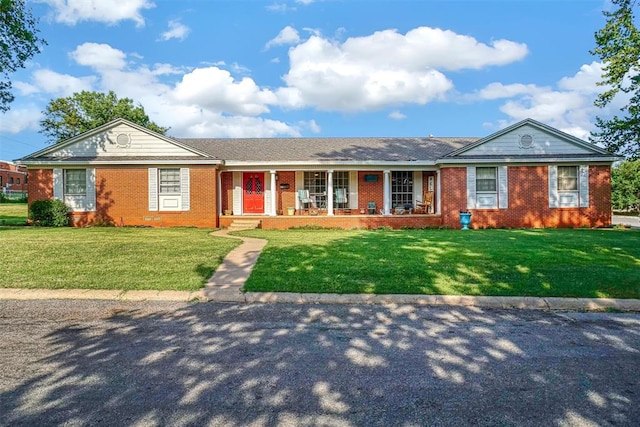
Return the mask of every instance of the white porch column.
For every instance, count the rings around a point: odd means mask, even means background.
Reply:
[[[441,175],[439,170],[437,171],[436,172],[436,187],[435,198],[436,214],[441,214]]]
[[[383,170],[384,177],[383,196],[383,215],[390,215],[391,192],[390,177],[390,170]]]
[[[271,212],[269,212],[270,217],[271,216],[276,216],[277,214],[277,199],[276,176],[276,171],[274,170],[270,170],[270,174],[271,192],[270,197],[271,195]]]
[[[222,171],[218,169],[217,178],[217,183],[216,187],[217,197],[216,205],[217,211],[217,215],[219,218],[222,214],[222,190],[221,179]],[[228,209],[232,209],[231,205]]]
[[[333,170],[328,170],[327,173],[327,215],[329,216],[333,216],[334,214],[333,199]]]

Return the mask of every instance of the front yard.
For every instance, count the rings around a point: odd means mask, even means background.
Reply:
[[[355,231],[318,230],[276,231],[259,230],[242,233],[248,236],[266,238],[269,242],[244,288],[249,291],[327,292],[332,293],[380,293],[526,296],[640,298],[640,232],[632,230],[542,229],[538,230],[489,230],[475,231],[447,230]]]
[[[56,289],[65,288],[133,290],[197,290],[203,286],[230,250],[238,245],[239,241],[209,236],[210,230],[186,228],[158,229],[114,228],[44,228],[28,227],[14,228],[0,227],[0,239],[2,250],[0,254],[0,287],[17,288],[37,288]]]
[[[463,232],[459,230],[410,230],[394,231],[372,230],[300,230],[278,231],[256,230],[240,233],[248,236],[264,238],[269,241],[245,287],[246,291],[428,294],[640,298],[640,232],[635,230],[545,229],[541,230],[488,230]],[[208,230],[185,228],[159,229],[122,228],[64,228],[6,227],[26,223],[26,204],[0,204],[0,287],[48,288],[195,290],[203,286],[229,251],[238,245],[238,241],[210,236]]]

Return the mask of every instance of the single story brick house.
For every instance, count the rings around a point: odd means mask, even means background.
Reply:
[[[163,136],[123,119],[117,119],[95,129],[22,158],[18,162],[28,167],[29,204],[38,199],[56,198],[64,200],[70,208],[74,224],[79,226],[108,221],[120,226],[174,226],[227,227],[239,219],[255,219],[261,227],[282,229],[311,225],[348,228],[370,227],[460,227],[460,211],[472,212],[472,228],[497,227],[598,227],[611,225],[610,168],[617,157],[592,144],[529,118],[483,138],[461,138],[425,137],[190,139]]]

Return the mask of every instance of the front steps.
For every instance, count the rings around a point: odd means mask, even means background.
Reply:
[[[229,227],[228,230],[231,231],[235,231],[253,229],[260,228],[261,220],[251,219],[235,219]]]

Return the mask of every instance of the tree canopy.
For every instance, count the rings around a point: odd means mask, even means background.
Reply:
[[[611,0],[614,10],[602,12],[607,19],[605,26],[595,34],[596,48],[590,52],[599,57],[603,64],[602,82],[597,83],[607,89],[597,97],[595,103],[596,107],[605,108],[621,93],[630,98],[615,116],[610,119],[596,118],[596,124],[599,130],[591,133],[591,140],[604,145],[610,152],[624,155],[629,158],[640,158],[640,34],[634,22],[635,18],[633,9],[636,4],[635,0]]]
[[[44,117],[40,122],[41,128],[40,132],[47,136],[47,143],[57,143],[73,137],[81,133],[88,131],[118,118],[123,118],[163,135],[169,128],[162,127],[151,121],[141,105],[134,105],[134,101],[128,98],[119,99],[112,90],[107,93],[83,91],[70,96],[51,100],[43,112]]]
[[[612,201],[613,209],[625,211],[636,211],[640,210],[640,160],[625,161],[613,167],[612,172]]]
[[[37,21],[31,14],[30,9],[25,8],[25,0],[0,0],[0,112],[7,112],[10,108],[10,104],[15,98],[11,91],[12,85],[9,75],[24,67],[25,62],[40,52],[40,46],[47,43],[38,36],[39,31],[35,26]]]

